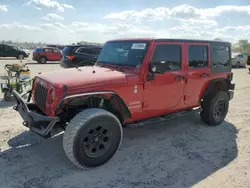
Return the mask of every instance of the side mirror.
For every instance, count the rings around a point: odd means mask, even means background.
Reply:
[[[168,68],[168,66],[166,62],[167,61],[152,61],[150,65],[150,70],[152,73],[159,74],[164,74]]]

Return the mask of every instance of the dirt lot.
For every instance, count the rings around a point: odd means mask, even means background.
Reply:
[[[96,187],[107,188],[140,187],[156,188],[169,187],[173,188],[190,187],[250,187],[250,116],[250,87],[249,82],[250,76],[247,69],[238,69],[234,71],[234,79],[237,85],[234,99],[230,104],[230,110],[226,120],[223,124],[217,127],[209,127],[203,124],[197,115],[193,114],[187,115],[179,119],[172,120],[161,124],[153,125],[142,128],[125,130],[123,144],[119,151],[111,161],[107,164],[98,168],[86,171],[81,171],[74,167],[68,160],[63,151],[62,144],[62,136],[58,136],[49,140],[45,140],[28,131],[22,126],[20,117],[11,107],[12,103],[7,103],[0,100],[0,116],[1,120],[0,135],[0,168],[0,188],[53,188],[89,188]],[[59,64],[38,65],[30,60],[28,60],[30,69],[35,73],[58,69]],[[3,66],[7,61],[0,60],[0,73],[3,73]],[[9,64],[14,61],[8,60]]]

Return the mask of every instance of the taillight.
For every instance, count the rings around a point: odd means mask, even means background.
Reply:
[[[48,104],[52,105],[51,104],[54,102],[55,98],[55,89],[51,87],[48,91],[48,102],[47,100]]]
[[[75,56],[67,56],[65,57],[69,60],[71,60],[75,58]]]

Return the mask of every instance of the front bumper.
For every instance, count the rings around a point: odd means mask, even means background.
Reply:
[[[13,89],[12,93],[17,103],[13,108],[15,110],[20,114],[24,121],[23,120],[23,125],[30,129],[33,132],[45,138],[51,137],[50,136],[50,132],[55,124],[60,121],[60,118],[56,116],[57,117],[52,117],[48,116],[41,111],[37,106],[36,104],[32,103],[25,102],[22,97],[25,94],[29,93],[28,100],[29,101],[31,97],[31,91],[22,94],[22,96],[16,91],[14,90]]]

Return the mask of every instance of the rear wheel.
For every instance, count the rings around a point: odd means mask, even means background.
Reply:
[[[203,122],[209,125],[215,126],[218,125],[223,122],[227,114],[229,106],[229,98],[226,92],[222,91],[212,91],[205,97],[202,103],[202,111],[200,115]]]
[[[111,113],[105,110],[96,108],[92,108],[83,111],[76,115],[69,123],[66,128],[63,139],[63,144],[64,150],[67,156],[73,164],[82,169],[90,167],[96,167],[101,165],[105,163],[111,159],[118,149],[121,143],[123,133],[121,124],[117,117]]]

